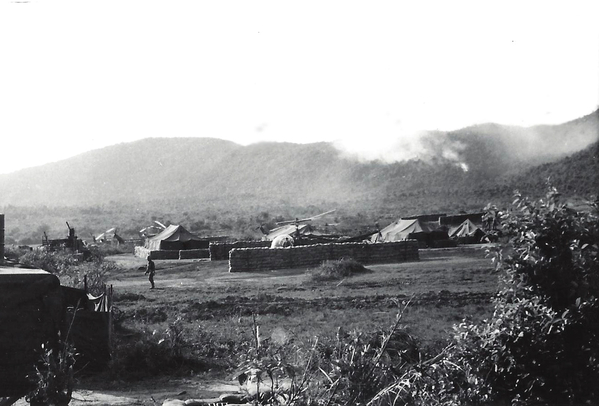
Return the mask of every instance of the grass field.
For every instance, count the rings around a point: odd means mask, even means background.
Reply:
[[[497,279],[482,247],[421,250],[419,262],[366,266],[371,272],[332,282],[313,282],[303,269],[279,270],[257,273],[228,273],[228,261],[191,260],[187,261],[163,260],[156,261],[156,289],[152,289],[144,273],[145,260],[126,254],[106,258],[121,265],[122,273],[110,275],[108,283],[113,285],[115,312],[115,342],[117,346],[125,346],[140,340],[178,339],[176,346],[198,362],[178,369],[164,369],[164,374],[141,370],[129,376],[128,388],[140,386],[158,390],[157,380],[163,383],[175,379],[197,382],[198,394],[207,394],[199,389],[209,380],[224,382],[235,368],[240,355],[253,339],[254,318],[263,338],[287,343],[295,348],[308,348],[315,337],[325,341],[331,339],[341,330],[347,332],[354,330],[370,333],[389,330],[401,305],[412,299],[402,319],[401,329],[415,338],[424,352],[433,353],[445,345],[452,332],[452,326],[465,318],[478,320],[490,317],[492,310],[490,300],[497,289]],[[114,388],[116,376],[103,379],[83,381],[83,385],[104,389]],[[176,324],[177,338],[169,327]]]

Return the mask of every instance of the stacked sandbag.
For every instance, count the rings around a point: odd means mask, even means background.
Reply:
[[[209,258],[210,254],[209,249],[200,249],[178,250],[151,250],[147,248],[140,246],[135,246],[135,256],[146,259],[149,255],[149,257],[154,260],[159,260],[174,259],[178,260],[185,259],[196,259]]]
[[[248,272],[301,267],[310,267],[317,266],[325,261],[351,258],[363,264],[389,263],[415,261],[419,259],[418,244],[414,239],[404,241],[380,243],[375,244],[363,243],[338,243],[320,244],[281,248],[233,248],[229,253],[229,272]]]
[[[209,248],[209,256],[211,261],[224,260],[229,260],[229,250],[236,248],[249,248],[266,247],[270,247],[271,243],[270,241],[239,241],[237,242],[211,242]]]
[[[210,254],[210,253],[209,249],[192,249],[188,250],[180,250],[179,253],[179,258],[177,259],[196,259],[209,258]]]
[[[151,259],[156,260],[175,259],[179,259],[179,250],[152,250],[154,251],[150,251],[150,255]]]

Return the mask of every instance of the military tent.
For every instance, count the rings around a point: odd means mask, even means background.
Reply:
[[[418,218],[414,219],[401,219],[389,225],[371,237],[371,242],[385,242],[398,241],[410,239],[415,239],[419,241],[421,245],[432,246],[434,241],[441,240],[447,240],[448,236],[445,229],[440,228],[432,223],[422,221]]]
[[[146,240],[144,247],[152,251],[163,250],[178,250],[201,249],[205,249],[209,248],[209,242],[207,239],[203,239],[189,232],[182,225],[169,225],[167,228],[157,235]]]
[[[471,221],[468,219],[466,219],[457,227],[450,229],[449,233],[449,237],[457,240],[461,243],[477,243],[481,241],[485,234],[483,230],[477,226]]]

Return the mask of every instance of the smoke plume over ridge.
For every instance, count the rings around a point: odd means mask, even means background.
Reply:
[[[551,161],[578,152],[599,139],[599,110],[588,115],[559,125],[540,125],[529,127],[510,126],[490,123],[476,125],[449,132],[437,131],[408,131],[398,132],[396,136],[370,136],[355,140],[334,142],[343,157],[356,159],[360,161],[376,161],[391,163],[418,160],[432,164],[439,163],[452,163],[466,171],[473,166],[484,169],[489,174],[488,167],[517,164],[533,165]]]
[[[401,134],[394,138],[373,136],[361,139],[337,141],[333,143],[343,157],[356,159],[361,162],[372,161],[379,161],[385,163],[391,163],[418,160],[429,163],[442,162],[452,162],[467,172],[468,165],[464,160],[462,153],[467,146],[462,141],[449,138],[446,133],[438,132],[415,131]]]

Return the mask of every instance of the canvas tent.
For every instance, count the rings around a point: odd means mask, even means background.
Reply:
[[[170,225],[159,234],[146,240],[144,247],[152,251],[165,250],[178,250],[201,249],[205,249],[209,248],[209,242],[207,239],[203,239],[189,232],[182,225]]]
[[[477,212],[475,213],[464,213],[439,217],[439,223],[441,226],[445,226],[452,230],[460,226],[465,220],[469,220],[475,224],[482,224],[482,220],[485,213],[481,212]]]
[[[415,219],[401,219],[391,224],[372,236],[371,238],[371,242],[385,242],[398,241],[410,239],[416,239],[423,245],[431,246],[434,240],[447,240],[448,236],[446,231],[436,226],[429,222],[425,222],[417,218]]]
[[[465,219],[459,226],[454,228],[450,230],[449,235],[450,238],[455,239],[462,243],[478,243],[482,238],[485,234],[482,229],[477,226],[471,221],[469,219]]]

